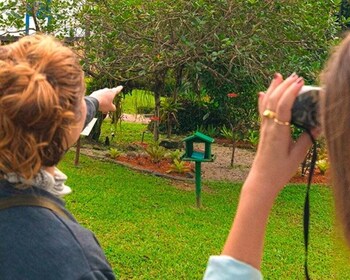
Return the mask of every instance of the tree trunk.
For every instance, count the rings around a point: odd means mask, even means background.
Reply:
[[[230,166],[233,167],[234,161],[235,151],[236,147],[236,143],[235,139],[232,143],[232,150],[231,159]]]
[[[158,119],[154,121],[154,129],[153,131],[154,141],[158,141],[159,139],[159,125],[160,111],[161,99],[160,101],[161,96],[164,92],[165,84],[165,79],[167,70],[164,70],[156,74],[155,79],[155,84],[153,89],[155,102],[155,112],[154,116]]]
[[[171,121],[171,119],[169,115],[167,117],[167,138],[170,139],[172,130]]]

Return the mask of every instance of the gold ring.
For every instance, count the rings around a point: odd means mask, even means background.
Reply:
[[[290,122],[285,122],[281,121],[276,118],[274,118],[274,122],[278,124],[279,125],[290,126]]]
[[[263,116],[268,118],[272,119],[276,118],[276,113],[268,109],[267,109],[263,112]]]

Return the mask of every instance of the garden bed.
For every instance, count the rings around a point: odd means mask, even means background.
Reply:
[[[222,181],[243,182],[247,176],[254,158],[255,152],[249,149],[236,148],[234,167],[230,167],[231,148],[224,145],[213,144],[212,151],[216,158],[214,162],[207,162],[202,164],[202,179],[205,180]],[[193,172],[181,174],[173,172],[169,173],[171,163],[167,159],[163,160],[159,163],[153,163],[148,157],[142,156],[128,156],[124,155],[118,157],[115,161],[132,168],[142,171],[147,171],[156,175],[164,175],[173,178],[188,179],[192,180],[194,176]],[[86,147],[82,149],[82,153],[95,157],[103,158],[107,159],[107,151],[90,148]],[[328,176],[322,175],[316,168],[312,183],[315,184],[328,184],[329,182]],[[291,179],[290,183],[307,183],[307,176],[302,176],[298,174]]]

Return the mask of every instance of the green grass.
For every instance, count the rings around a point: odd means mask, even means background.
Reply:
[[[136,114],[137,112],[137,108],[140,107],[145,107],[153,109],[155,105],[153,94],[152,92],[141,90],[133,90],[131,94],[126,95],[124,99],[123,100],[122,106],[124,114],[125,113],[132,114]]]
[[[73,193],[66,197],[68,208],[84,226],[94,231],[117,275],[122,279],[201,279],[204,272],[209,255],[219,254],[228,233],[237,204],[241,185],[224,182],[207,182],[202,193],[203,209],[195,208],[195,192],[175,188],[167,180],[137,173],[114,164],[99,162],[81,155],[80,167],[74,167],[73,153],[68,153],[66,158],[59,166],[68,176],[68,185],[72,187]],[[286,188],[280,195],[272,212],[267,231],[266,246],[262,270],[265,279],[304,279],[303,269],[304,253],[302,226],[302,217],[305,189],[305,185],[294,185]],[[311,190],[311,222],[309,267],[312,279],[349,279],[350,270],[346,263],[345,257],[334,243],[331,194],[329,188],[322,186],[313,186]]]
[[[126,143],[141,142],[143,132],[147,130],[147,124],[134,123],[124,122],[118,123],[117,125],[111,124],[111,119],[104,119],[101,129],[100,141],[104,141],[105,137],[108,136],[111,140],[111,133],[114,132],[115,136],[112,142],[121,144]],[[144,135],[144,142],[150,142],[153,138],[153,134],[148,131]]]

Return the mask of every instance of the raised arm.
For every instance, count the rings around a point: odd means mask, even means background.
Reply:
[[[114,88],[106,88],[95,91],[91,94],[89,96],[85,96],[85,100],[87,108],[87,114],[85,122],[84,127],[91,121],[96,114],[97,111],[102,111],[100,112],[106,113],[111,111],[115,111],[116,109],[115,105],[113,103],[115,96],[121,92],[123,88],[122,86],[118,86]]]
[[[259,112],[262,119],[259,144],[256,156],[249,174],[242,188],[238,209],[221,255],[227,257],[220,257],[213,262],[209,261],[209,265],[206,272],[205,279],[220,279],[216,276],[220,274],[221,279],[251,279],[254,274],[258,280],[260,273],[256,273],[260,268],[263,250],[265,231],[269,213],[278,194],[296,171],[300,162],[304,159],[307,151],[312,143],[307,134],[303,134],[296,142],[292,141],[289,122],[291,118],[291,108],[297,95],[304,83],[303,79],[293,74],[284,81],[280,74],[276,74],[266,93],[259,93]],[[244,269],[248,267],[247,278],[240,278],[233,274],[235,270],[230,265],[234,266],[236,261],[237,266]],[[222,262],[228,263],[220,268]],[[249,267],[256,268],[249,272]]]

